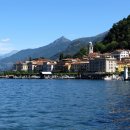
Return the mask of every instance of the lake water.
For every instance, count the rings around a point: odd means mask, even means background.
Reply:
[[[0,130],[130,130],[130,81],[126,82],[122,81],[112,81],[90,80],[34,80],[20,79],[0,79]]]

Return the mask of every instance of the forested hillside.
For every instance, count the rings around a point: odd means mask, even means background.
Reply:
[[[114,24],[112,28],[111,28],[106,36],[103,41],[96,44],[95,45],[94,47],[95,51],[106,52],[110,52],[116,49],[130,49],[130,14],[128,17],[123,19],[124,20],[121,20],[117,23]]]

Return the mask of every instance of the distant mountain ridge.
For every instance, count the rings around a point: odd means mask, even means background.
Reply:
[[[91,37],[87,37],[76,39],[72,41],[64,37],[63,36],[51,43],[45,46],[34,49],[28,49],[22,50],[8,57],[4,58],[0,60],[0,70],[3,70],[9,68],[17,61],[22,61],[27,60],[30,58],[28,57],[36,58],[43,57],[47,58],[56,59],[58,58],[60,53],[62,53],[66,55],[73,55],[77,53],[81,48],[85,48],[88,47],[88,44],[90,41],[93,42],[95,51],[105,52],[109,52],[119,48],[130,49],[130,15],[122,20],[121,20],[115,24],[113,26],[110,30],[95,36]]]
[[[10,56],[17,53],[18,51],[19,50],[14,50],[10,52],[2,55],[0,55],[0,59],[2,59]]]
[[[62,52],[64,55],[73,55],[77,53],[81,48],[85,48],[89,46],[88,45],[90,41],[93,42],[94,45],[96,42],[99,42],[103,40],[108,33],[108,31],[105,32],[95,36],[89,37],[87,37],[76,39],[70,42],[72,43]],[[60,53],[58,53],[52,57],[50,58],[53,59],[57,59],[59,57]]]
[[[15,63],[18,61],[22,61],[27,60],[31,57],[32,58],[37,58],[42,57],[47,58],[56,59],[58,58],[60,53],[70,54],[72,55],[78,52],[80,48],[85,47],[87,47],[88,44],[91,40],[94,43],[103,40],[107,33],[107,32],[100,34],[96,36],[90,37],[80,38],[72,41],[68,39],[63,36],[59,38],[53,42],[45,46],[33,49],[28,49],[22,50],[8,57],[4,58],[0,60],[0,70],[3,70],[9,68]]]
[[[99,42],[103,40],[108,33],[109,32],[106,32],[102,33],[98,35],[90,37],[86,37],[77,39],[72,41],[70,45],[71,46],[67,46],[69,47],[63,52],[66,54],[71,54],[72,55],[78,52],[80,49],[81,48],[87,47],[90,41],[94,44],[97,42]]]
[[[13,55],[10,56],[0,60],[0,70],[3,70],[7,68],[10,68],[15,62],[20,61],[28,60],[31,56],[31,58],[35,58],[42,57],[49,58],[56,54],[57,53],[59,53],[63,51],[68,47],[71,42],[70,40],[62,36],[62,37],[59,38],[53,42],[45,46],[34,49],[28,49],[22,50]]]

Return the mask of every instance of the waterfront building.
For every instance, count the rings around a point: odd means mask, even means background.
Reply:
[[[32,71],[36,72],[40,72],[43,71],[43,64],[49,62],[51,60],[47,59],[39,59],[41,58],[34,60],[32,62],[32,69],[31,67]]]
[[[34,61],[30,61],[28,64],[28,72],[31,72],[35,70],[36,66],[36,62]]]
[[[117,61],[117,70],[119,73],[124,71],[124,67],[126,66],[126,63],[121,61]]]
[[[121,58],[129,57],[129,51],[125,50],[117,50],[111,53],[114,58],[116,58],[116,59],[121,61],[123,59]]]
[[[22,71],[28,71],[28,65],[29,61],[26,61],[22,63]]]
[[[39,72],[43,70],[43,63],[50,61],[51,60],[45,59],[36,59],[34,60],[22,62],[18,62],[15,64],[14,65],[14,70],[17,71],[22,71],[35,72]]]
[[[55,70],[55,65],[58,63],[54,61],[46,61],[48,62],[44,62],[42,68],[43,66],[42,70],[45,72],[51,72]]]
[[[14,64],[14,71],[21,71],[23,67],[22,66],[22,62],[16,62],[16,64]]]
[[[118,72],[123,72],[124,71],[124,67],[127,66],[130,71],[130,57],[125,57],[124,59],[123,57],[121,61],[117,61],[117,68]]]
[[[107,72],[112,73],[116,71],[117,61],[115,58],[96,58],[94,59],[90,59],[89,66],[90,70],[88,71],[93,72],[102,72],[106,73]]]
[[[16,64],[14,64],[14,71],[28,71],[28,61],[24,61],[26,62],[16,62]]]
[[[43,63],[42,62],[40,63],[41,62],[37,63],[34,69],[34,72],[41,72],[43,69]]]
[[[88,72],[89,70],[89,61],[82,61],[78,62],[75,62],[71,64],[71,71],[74,72]]]
[[[130,56],[130,50],[128,50],[129,58]]]
[[[58,72],[70,72],[71,70],[71,65],[72,63],[80,61],[77,57],[77,59],[69,58],[65,58],[67,59],[63,59],[58,62],[57,63],[55,67],[55,71]]]

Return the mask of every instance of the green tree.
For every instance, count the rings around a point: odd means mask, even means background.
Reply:
[[[72,56],[68,54],[65,56],[63,57],[65,58],[72,58]]]
[[[122,41],[119,45],[119,48],[123,49],[127,49],[128,47],[128,43],[126,41]]]
[[[100,52],[101,52],[101,53],[105,51],[106,47],[105,46],[102,42],[95,44],[94,49],[95,51]]]
[[[72,57],[77,58],[81,58],[85,55],[87,54],[87,49],[85,48],[81,48],[79,52],[78,52]]]
[[[98,43],[96,43],[95,47],[94,45],[94,50],[102,52],[107,52],[112,51],[118,49],[130,49],[130,15],[126,18],[125,18],[114,24],[113,24],[112,28],[111,28],[106,36],[102,42]]]

